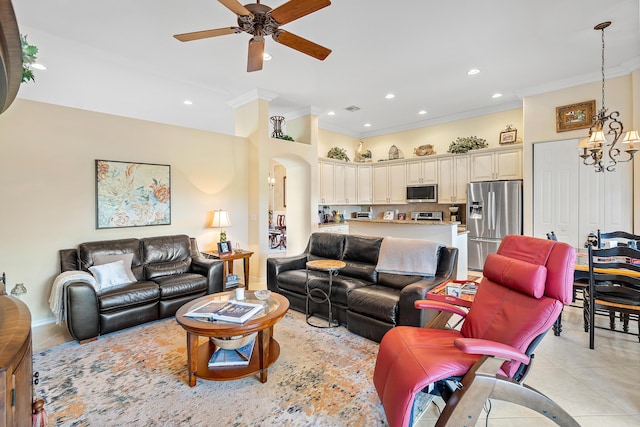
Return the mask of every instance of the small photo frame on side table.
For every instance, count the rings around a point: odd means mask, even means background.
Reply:
[[[595,100],[592,100],[579,103],[556,107],[556,132],[561,132],[579,129],[590,128],[593,122],[593,117],[595,113]]]
[[[233,249],[230,241],[226,241],[224,242],[219,242],[217,243],[218,251],[219,255],[223,255],[231,253]]]
[[[500,137],[499,144],[504,145],[509,144],[513,144],[516,142],[517,138],[517,130],[513,129],[515,130],[509,130],[500,132]]]

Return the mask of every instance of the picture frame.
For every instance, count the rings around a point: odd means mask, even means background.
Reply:
[[[169,165],[96,159],[95,164],[96,208],[96,229],[103,229],[159,225],[171,225],[171,169]]]
[[[385,211],[383,217],[384,220],[393,220],[394,218],[394,211],[390,210],[391,211]]]
[[[588,128],[592,127],[593,121],[593,117],[596,111],[595,100],[582,102],[558,107],[556,107],[556,132],[562,132]]]
[[[406,213],[398,213],[397,219],[400,220],[406,220]]]
[[[223,255],[231,253],[233,251],[232,246],[230,241],[225,241],[223,242],[218,242],[217,245],[218,249],[218,253],[219,255]]]
[[[500,136],[499,143],[501,145],[514,144],[517,140],[517,130],[513,129],[515,130],[509,130],[500,132]]]

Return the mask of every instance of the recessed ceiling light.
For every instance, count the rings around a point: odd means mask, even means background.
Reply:
[[[420,115],[426,115],[427,113],[427,111],[425,110],[421,110],[417,113]]]
[[[33,63],[29,65],[31,66],[31,67],[38,70],[46,70],[47,68],[47,67],[41,64],[37,63]]]
[[[269,54],[265,52],[263,54],[263,59],[266,61],[268,61],[272,59],[272,56]]]
[[[492,98],[499,98],[503,96],[501,93],[496,93],[492,95]]]
[[[371,124],[370,123],[366,123],[365,122],[364,127],[371,127]]]
[[[188,100],[185,100],[183,103],[186,105],[191,105],[193,104],[192,101]]]
[[[336,113],[333,111],[329,111],[327,114],[330,116],[334,116]]]
[[[470,69],[467,73],[469,75],[475,75],[479,73],[480,71],[479,69],[473,68],[474,69]]]
[[[396,96],[392,93],[388,93],[385,97],[387,99],[392,99]]]

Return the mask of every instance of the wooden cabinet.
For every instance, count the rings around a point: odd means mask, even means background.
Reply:
[[[31,419],[32,401],[33,397],[31,319],[30,313],[26,305],[16,298],[5,295],[0,295],[0,394],[3,398],[0,404],[0,425],[11,426],[28,427],[32,425]]]
[[[357,168],[357,204],[373,204],[372,187],[372,165],[358,165]]]
[[[373,175],[373,204],[395,204],[406,203],[406,167],[405,163],[393,163],[395,164],[373,166],[372,177]]]
[[[469,172],[469,157],[466,155],[453,155],[444,157],[438,158],[438,203],[466,203],[466,187],[468,182]]]
[[[427,184],[434,184],[438,183],[437,160],[435,159],[431,159],[427,160],[411,161],[406,163],[406,185]]]
[[[478,150],[478,152],[470,152],[469,156],[470,160],[470,178],[471,182],[498,180],[522,179],[522,145],[518,146],[509,148],[487,149]]]

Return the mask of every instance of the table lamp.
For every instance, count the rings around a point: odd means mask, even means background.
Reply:
[[[229,218],[228,211],[220,209],[215,211],[212,219],[211,226],[213,228],[219,228],[219,237],[220,235],[219,241],[224,242],[227,240],[226,231],[222,230],[223,227],[228,227],[232,226]]]

